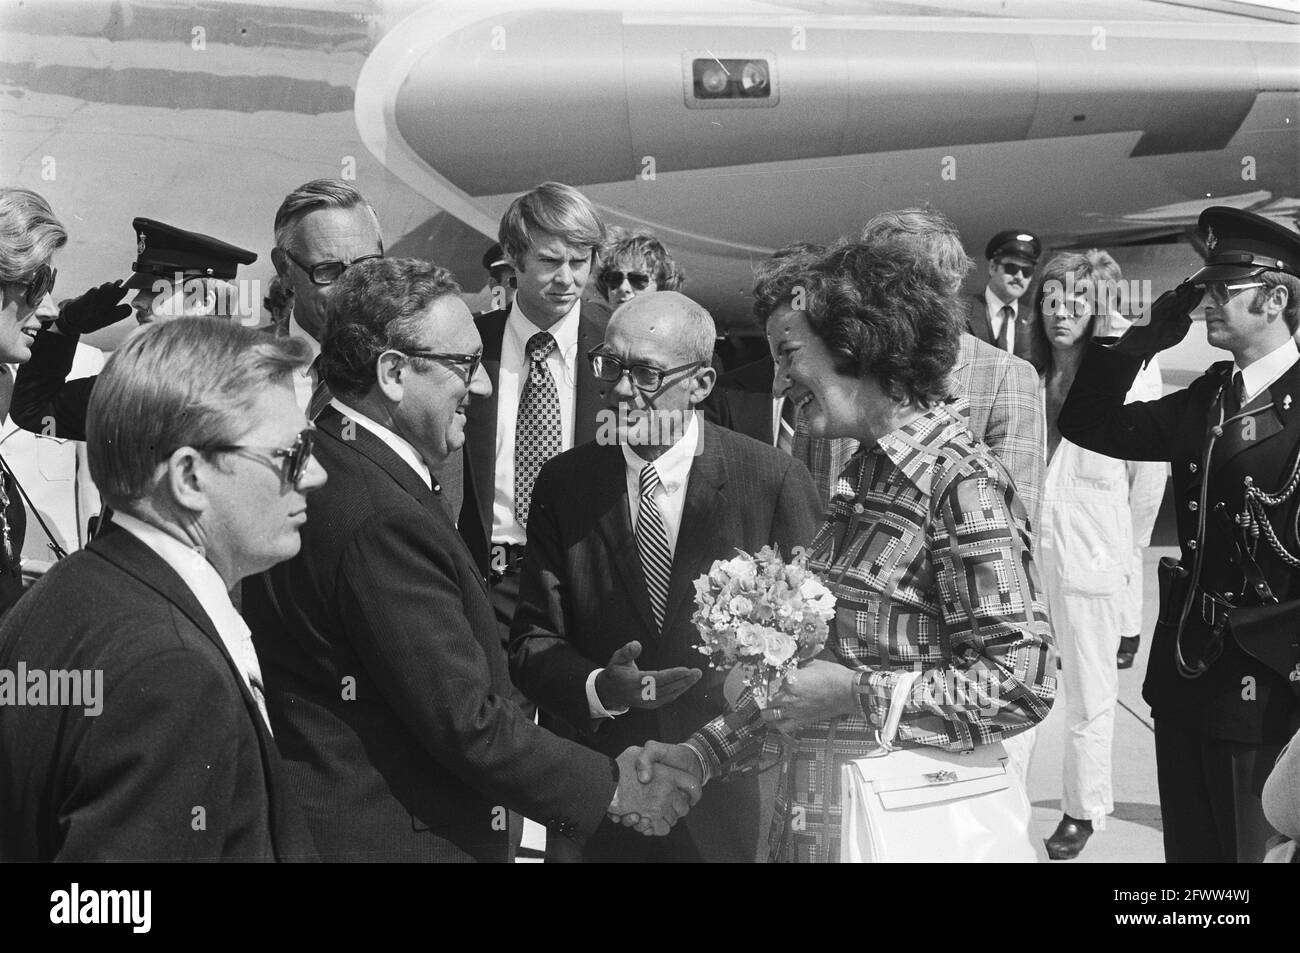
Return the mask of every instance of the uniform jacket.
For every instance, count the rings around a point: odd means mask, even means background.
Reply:
[[[1260,605],[1257,595],[1243,591],[1244,574],[1235,562],[1231,535],[1246,505],[1248,483],[1276,495],[1293,476],[1300,450],[1300,361],[1236,416],[1223,421],[1223,402],[1232,362],[1219,362],[1187,388],[1154,401],[1124,404],[1124,396],[1139,370],[1140,360],[1091,343],[1058,420],[1062,435],[1080,446],[1120,459],[1170,461],[1182,561],[1200,588],[1191,590],[1181,638],[1185,651],[1194,656],[1211,634],[1200,590],[1220,595],[1245,608]],[[1174,656],[1179,626],[1159,624],[1154,636],[1143,693],[1156,717],[1176,719],[1211,738],[1246,743],[1279,743],[1289,739],[1299,707],[1287,676],[1244,650],[1228,622],[1222,656],[1199,678],[1184,678],[1177,670]],[[1300,573],[1275,554],[1262,533],[1251,542],[1256,559],[1274,595],[1283,602],[1300,598]],[[1277,506],[1266,507],[1267,524],[1289,553],[1300,553],[1295,523],[1300,494],[1293,493]],[[1278,626],[1278,639],[1293,640],[1295,625]]]
[[[0,670],[103,670],[100,714],[87,716],[84,706],[0,707],[0,861],[213,860],[280,861],[316,859],[312,839],[288,783],[280,755],[246,683],[196,597],[177,574],[147,546],[122,528],[110,528],[87,547],[57,564],[9,614],[0,630]]]
[[[582,742],[611,756],[648,740],[678,743],[728,707],[721,691],[726,673],[709,670],[696,647],[694,583],[715,561],[777,543],[786,557],[794,546],[808,546],[818,525],[820,508],[808,471],[785,453],[706,422],[701,427],[701,448],[692,465],[674,557],[663,631],[656,631],[631,520],[622,447],[592,442],[556,457],[542,468],[534,492],[519,604],[512,629],[511,666],[519,688],[546,712],[565,720]],[[637,709],[593,726],[584,687],[590,671],[604,666],[616,650],[634,638],[644,647],[637,666],[646,671],[681,666],[704,669],[705,675],[686,694],[659,709]],[[757,782],[750,778],[707,787],[702,799],[684,821],[704,861],[753,861],[761,828]]]
[[[485,399],[471,401],[467,413],[464,473],[465,501],[460,518],[462,530],[466,529],[465,521],[476,519],[489,543],[493,522],[493,512],[499,375],[503,340],[509,309],[488,312],[474,319],[483,343],[483,365],[492,383],[492,394]],[[594,378],[587,356],[588,352],[603,342],[608,317],[584,301],[581,306],[575,362],[577,379],[574,408],[574,446],[580,445],[595,438],[597,427],[597,415],[604,405],[603,385]]]
[[[585,840],[603,820],[615,788],[615,766],[609,758],[540,730],[510,701],[508,665],[483,578],[440,496],[380,439],[329,407],[318,419],[317,457],[330,476],[327,484],[310,495],[300,554],[245,584],[243,607],[261,660],[273,727],[323,860],[506,860],[508,844],[507,808],[547,824],[552,832]]]

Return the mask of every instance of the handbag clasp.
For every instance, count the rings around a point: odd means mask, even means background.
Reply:
[[[929,784],[947,784],[956,782],[958,778],[956,773],[950,770],[941,770],[939,771],[925,774],[923,777]]]

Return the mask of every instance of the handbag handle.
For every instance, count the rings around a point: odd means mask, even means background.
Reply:
[[[907,671],[900,674],[892,689],[889,708],[884,725],[876,731],[876,742],[879,749],[871,756],[883,756],[897,749],[894,742],[905,704],[913,686],[923,673],[915,671]]]

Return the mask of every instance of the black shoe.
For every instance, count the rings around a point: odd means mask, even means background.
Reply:
[[[1044,842],[1049,858],[1053,860],[1068,860],[1076,858],[1080,853],[1093,832],[1093,824],[1088,820],[1079,820],[1064,814],[1052,836]]]
[[[1122,637],[1117,654],[1117,668],[1122,670],[1132,668],[1140,643],[1140,636]]]

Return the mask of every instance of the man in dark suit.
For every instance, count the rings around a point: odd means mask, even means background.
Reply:
[[[984,291],[967,299],[968,318],[967,330],[979,339],[1029,362],[1039,374],[1045,369],[1048,346],[1040,326],[1031,314],[1021,314],[1018,303],[1030,287],[1036,265],[1042,251],[1041,241],[1031,233],[1016,228],[997,233],[986,245],[985,256],[988,261],[988,281]]]
[[[1300,725],[1300,581],[1296,527],[1300,503],[1300,355],[1293,337],[1300,322],[1300,235],[1266,218],[1224,206],[1204,210],[1198,224],[1210,256],[1204,268],[1156,301],[1147,320],[1135,324],[1114,346],[1091,343],[1060,414],[1061,436],[1083,447],[1118,459],[1171,461],[1182,566],[1161,565],[1161,603],[1142,694],[1152,708],[1166,859],[1172,861],[1258,862],[1273,833],[1260,806],[1263,783],[1281,748]],[[1143,361],[1183,340],[1197,306],[1204,307],[1208,342],[1229,351],[1234,361],[1217,363],[1187,388],[1156,401],[1123,403]]]
[[[87,547],[57,564],[13,610],[0,630],[0,850],[0,860],[311,860],[317,855],[266,721],[259,659],[226,591],[241,580],[297,553],[307,493],[323,484],[326,474],[311,459],[310,430],[294,399],[289,377],[308,360],[302,348],[228,323],[207,318],[156,325],[129,338],[99,377],[88,418],[90,472],[115,513],[113,525]]]
[[[475,322],[483,344],[483,364],[492,388],[490,395],[469,405],[466,429],[466,501],[460,517],[462,529],[477,523],[490,545],[491,596],[504,649],[518,595],[532,485],[542,464],[558,453],[593,439],[603,395],[585,358],[602,341],[606,319],[581,298],[606,232],[586,196],[564,184],[547,182],[516,198],[503,216],[499,231],[500,246],[513,269],[516,289],[511,306],[479,316]]]
[[[550,715],[563,719],[589,747],[610,755],[652,739],[682,740],[727,708],[722,690],[725,673],[699,673],[702,657],[695,647],[694,583],[716,560],[776,543],[784,553],[811,540],[820,516],[816,493],[806,469],[773,448],[697,419],[696,408],[712,387],[713,320],[703,308],[676,292],[657,292],[636,297],[616,311],[593,361],[595,374],[612,389],[612,405],[598,439],[559,456],[544,467],[535,487],[520,601],[512,630],[511,664],[516,683]],[[606,828],[586,844],[585,860],[753,860],[762,826],[757,780],[751,776],[711,792],[667,838],[653,842],[620,828]]]
[[[453,523],[436,474],[464,438],[467,403],[490,392],[478,333],[453,277],[445,269],[407,258],[357,263],[339,280],[330,301],[320,363],[334,399],[318,419],[318,455],[331,476],[328,486],[312,498],[300,555],[244,586],[244,608],[265,666],[272,723],[322,858],[329,860],[508,860],[509,810],[543,821],[553,833],[583,842],[612,814],[639,813],[638,802],[660,819],[660,833],[689,807],[685,796],[664,777],[642,789],[625,751],[616,761],[539,729],[510,699],[509,676],[484,578]]]

